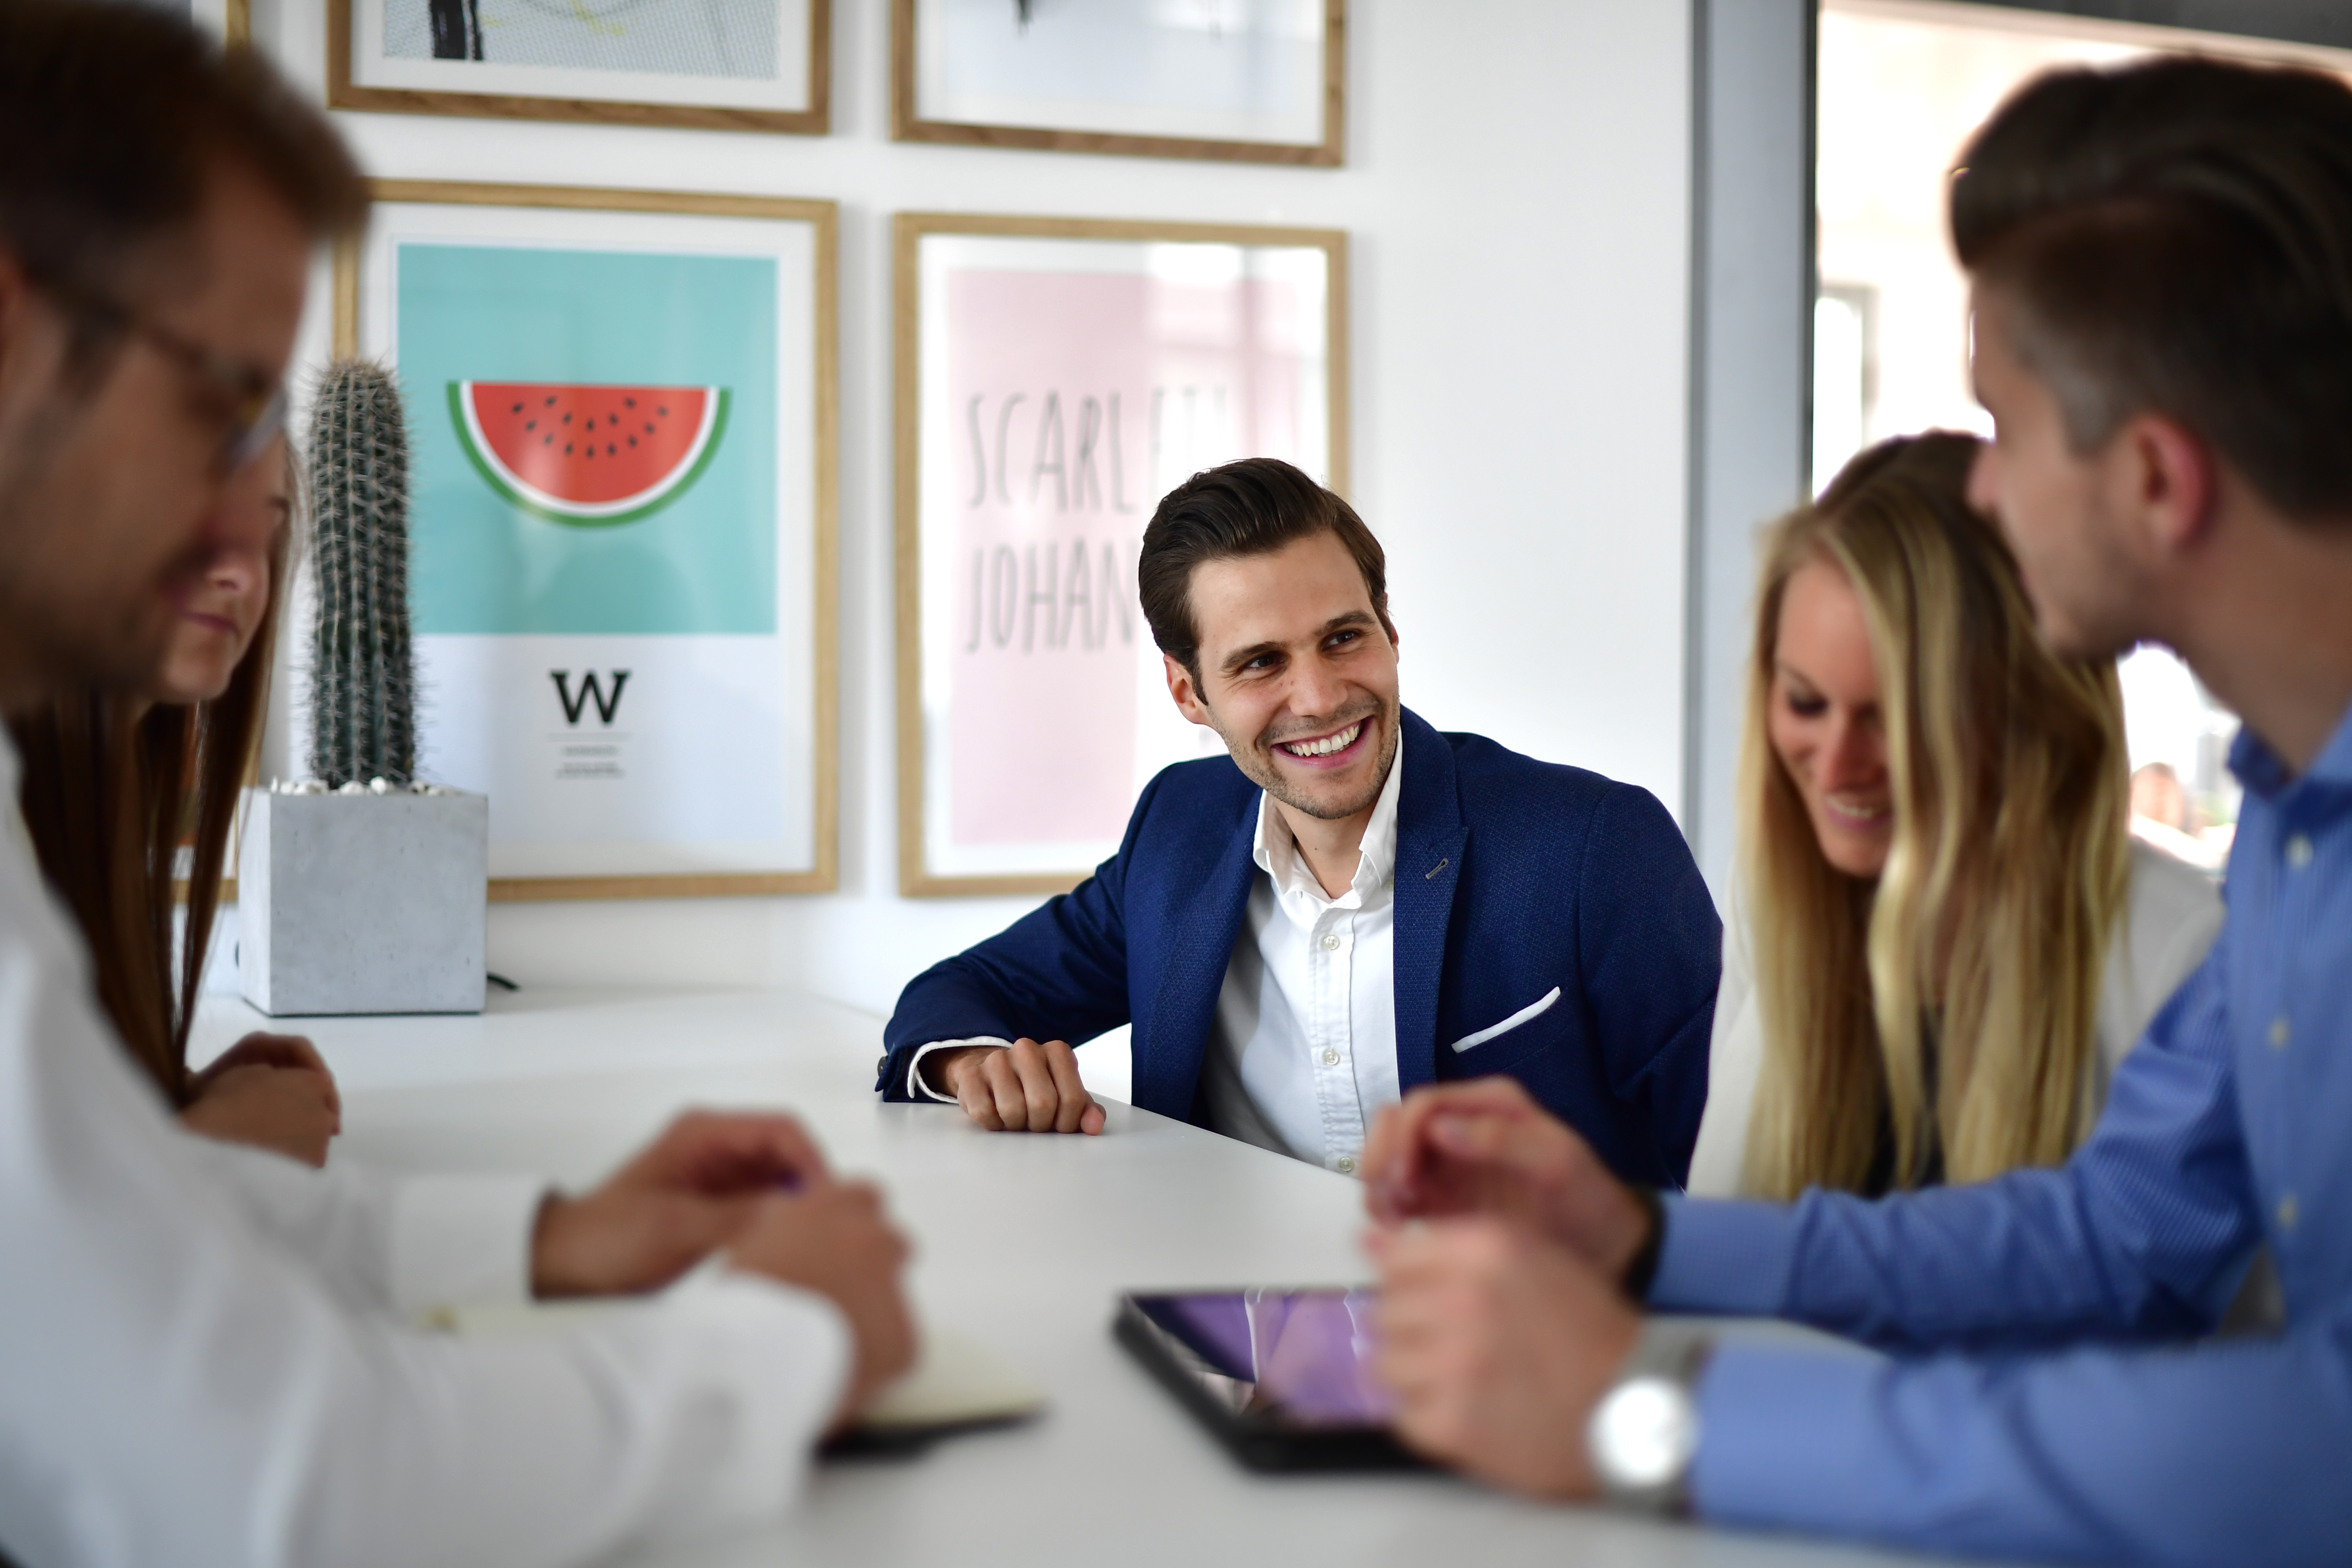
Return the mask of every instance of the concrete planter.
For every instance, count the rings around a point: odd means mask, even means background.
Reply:
[[[270,1015],[391,1013],[479,1013],[486,994],[487,796],[469,793],[290,794],[252,789],[246,792],[238,869],[240,988],[247,1002]]]

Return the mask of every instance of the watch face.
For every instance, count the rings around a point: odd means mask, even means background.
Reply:
[[[1592,1429],[1595,1464],[1611,1487],[1635,1490],[1665,1486],[1679,1479],[1695,1451],[1697,1436],[1696,1414],[1688,1394],[1676,1384],[1663,1377],[1642,1377],[1626,1382],[1611,1392],[1596,1413]]]

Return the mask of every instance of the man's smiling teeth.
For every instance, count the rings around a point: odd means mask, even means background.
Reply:
[[[1882,819],[1891,812],[1891,801],[1865,801],[1826,795],[1822,797],[1829,811],[1835,816],[1856,823],[1870,823]]]
[[[1345,730],[1318,740],[1306,742],[1280,743],[1281,749],[1296,756],[1306,757],[1326,755],[1344,749],[1356,739],[1361,729],[1361,721]]]

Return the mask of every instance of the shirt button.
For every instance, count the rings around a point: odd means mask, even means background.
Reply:
[[[1339,1174],[1353,1175],[1357,1169],[1357,1160],[1352,1156],[1340,1156],[1336,1163],[1336,1169]]]
[[[2283,1230],[2292,1230],[2297,1223],[2299,1210],[2295,1196],[2290,1193],[2282,1199],[2277,1206],[2276,1216],[2279,1227]]]
[[[1327,951],[1337,952],[1342,944],[1342,938],[1334,932],[1326,934],[1321,940],[1321,945]]]
[[[2291,1027],[2288,1020],[2284,1015],[2273,1020],[2268,1032],[2269,1043],[2274,1050],[2284,1050],[2291,1040]]]
[[[1337,1066],[1340,1059],[1340,1054],[1336,1048],[1327,1047],[1320,1053],[1320,1061],[1327,1067]]]
[[[2297,833],[2289,838],[2285,847],[2286,860],[2291,868],[2300,869],[2308,866],[2314,856],[2314,847],[2311,838],[2307,835]]]

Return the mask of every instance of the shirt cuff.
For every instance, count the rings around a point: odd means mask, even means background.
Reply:
[[[908,1068],[909,1099],[920,1095],[941,1103],[957,1103],[955,1097],[940,1093],[931,1088],[921,1075],[921,1065],[925,1057],[936,1051],[982,1046],[1009,1047],[1012,1042],[996,1036],[937,1041],[919,1047]]]
[[[736,1468],[756,1488],[765,1487],[768,1476],[804,1472],[807,1457],[831,1425],[853,1373],[856,1347],[853,1330],[841,1310],[824,1295],[744,1272],[719,1268],[690,1276],[664,1298],[664,1310],[725,1383],[759,1382],[768,1397],[745,1406],[729,1445],[757,1462]]]
[[[1891,1438],[1885,1425],[1871,1416],[1889,1365],[1882,1357],[1857,1352],[1784,1350],[1719,1341],[1697,1384],[1696,1399],[1701,1440],[1688,1479],[1691,1501],[1699,1517],[1725,1523],[1854,1531],[1865,1513],[1878,1513],[1887,1500],[1856,1479],[1885,1473]]]
[[[1664,1240],[1645,1302],[1652,1310],[1732,1316],[1778,1316],[1783,1311],[1794,1258],[1796,1232],[1793,1211],[1784,1205],[1755,1202],[1696,1200],[1670,1194],[1661,1195],[1664,1212]]]
[[[409,1317],[453,1306],[520,1304],[531,1300],[530,1271],[531,1242],[540,1208],[550,1189],[535,1177],[488,1175],[425,1175],[403,1181],[394,1194],[390,1287],[394,1309]]]

